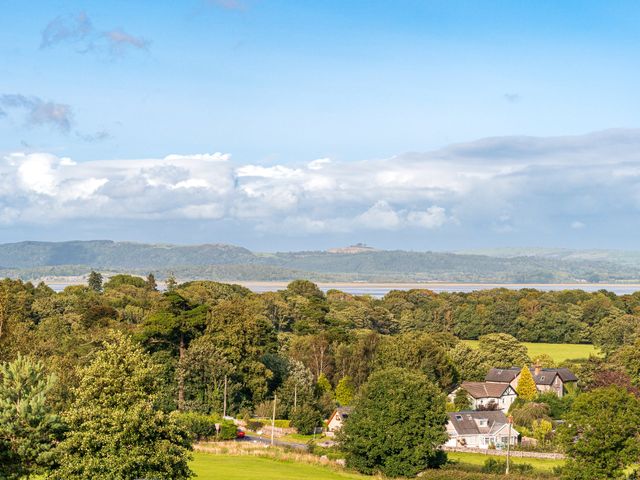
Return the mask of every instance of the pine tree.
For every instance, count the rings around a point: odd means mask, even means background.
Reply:
[[[62,425],[58,416],[54,414],[46,399],[55,382],[54,377],[45,373],[44,364],[19,355],[14,361],[0,365],[0,478],[9,479],[29,477],[33,474],[42,473],[47,461],[47,454],[62,434]]]
[[[88,277],[88,284],[89,288],[97,292],[101,292],[103,287],[103,276],[98,272],[92,270]]]
[[[151,291],[157,291],[157,283],[153,274],[154,273],[149,273],[146,280],[146,288]]]
[[[351,405],[355,393],[355,389],[352,380],[350,376],[344,376],[338,383],[335,390],[336,400],[340,406],[347,406]]]
[[[166,282],[166,287],[167,291],[171,292],[176,289],[177,285],[177,281],[173,273],[171,273],[167,279]]]
[[[187,433],[169,416],[155,407],[158,392],[160,371],[144,351],[121,333],[113,333],[111,340],[107,342],[91,364],[81,371],[81,382],[75,393],[76,399],[70,410],[65,413],[65,419],[70,429],[65,438],[56,448],[56,456],[59,466],[49,478],[59,480],[159,478],[188,479],[192,474],[188,466],[190,443]]]
[[[523,399],[530,401],[534,400],[537,395],[537,390],[535,382],[529,368],[525,365],[521,370],[520,376],[518,381],[517,390],[518,396]]]

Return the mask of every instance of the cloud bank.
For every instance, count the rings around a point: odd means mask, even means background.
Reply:
[[[13,153],[3,156],[0,165],[0,223],[6,225],[63,224],[68,220],[86,219],[87,223],[105,220],[175,220],[201,222],[234,222],[259,232],[303,235],[354,232],[431,232],[471,228],[503,234],[521,230],[535,231],[559,225],[569,231],[587,230],[595,219],[622,213],[636,215],[640,212],[640,130],[613,130],[581,136],[544,138],[524,137],[491,138],[452,146],[433,152],[404,154],[385,159],[339,162],[324,158],[292,165],[236,164],[229,154],[170,155],[163,158],[77,162],[47,153]]]

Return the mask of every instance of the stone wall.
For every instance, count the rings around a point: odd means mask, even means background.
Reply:
[[[512,449],[510,453],[510,457],[527,458],[554,459],[564,459],[566,455],[559,453],[537,452],[514,450]],[[506,456],[507,452],[506,450],[457,447],[448,447],[444,446],[441,448],[445,451],[467,453],[477,453],[492,456]]]
[[[274,437],[282,437],[291,434],[297,433],[297,430],[294,428],[284,428],[274,427]],[[272,429],[271,425],[264,425],[261,430],[261,433],[270,437]]]

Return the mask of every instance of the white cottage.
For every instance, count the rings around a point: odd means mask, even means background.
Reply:
[[[471,401],[471,407],[475,410],[483,409],[496,410],[507,412],[513,402],[517,398],[517,394],[513,387],[508,383],[474,382],[463,382],[460,386],[449,395],[449,401],[453,402],[459,390],[464,390]]]
[[[517,445],[519,433],[514,429],[510,430],[507,418],[502,411],[462,411],[448,413],[449,419],[446,429],[450,439],[444,445],[448,447],[469,447],[487,449],[492,445],[499,449],[506,448],[507,444]]]
[[[329,419],[327,425],[327,436],[333,436],[342,426],[344,422],[348,417],[351,412],[351,407],[338,407],[332,414]]]

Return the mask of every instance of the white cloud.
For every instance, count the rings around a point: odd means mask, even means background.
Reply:
[[[405,154],[385,159],[345,162],[323,159],[287,165],[236,164],[227,153],[174,154],[161,158],[80,162],[46,153],[17,153],[0,157],[0,221],[4,226],[82,218],[141,219],[230,220],[259,231],[296,235],[364,230],[398,231],[406,228],[430,230],[468,228],[509,235],[543,228],[579,229],[585,227],[578,218],[609,219],[618,214],[637,214],[640,209],[640,130],[601,132],[585,136],[543,139],[523,137],[488,139],[448,147],[434,152]]]
[[[444,225],[448,220],[446,212],[444,208],[437,206],[432,206],[423,211],[415,211],[409,212],[407,218],[410,223],[420,227],[431,229],[438,228]]]
[[[571,222],[570,227],[573,229],[581,229],[585,227],[585,225],[583,222],[579,221],[576,220],[576,221]]]
[[[396,211],[385,201],[378,201],[370,208],[368,210],[357,217],[358,223],[367,228],[374,229],[394,229],[400,226],[401,220]]]
[[[331,163],[331,159],[329,158],[320,158],[322,159],[317,159],[310,162],[309,161],[308,168],[311,170],[320,170],[325,166]]]

